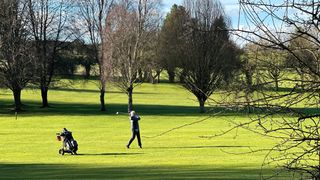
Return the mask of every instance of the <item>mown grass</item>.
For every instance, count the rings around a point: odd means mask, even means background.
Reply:
[[[207,114],[198,114],[198,104],[193,96],[177,84],[144,84],[135,89],[134,98],[135,110],[143,117],[140,123],[143,145],[143,149],[137,148],[137,142],[132,143],[132,149],[126,149],[125,146],[131,134],[129,121],[127,115],[116,115],[116,111],[126,112],[127,96],[118,91],[114,86],[110,85],[106,96],[107,112],[99,112],[99,92],[95,81],[74,80],[65,87],[65,83],[49,91],[49,102],[52,106],[47,109],[40,108],[40,92],[35,89],[28,89],[23,92],[24,111],[18,114],[18,119],[10,110],[12,103],[12,96],[10,90],[0,90],[0,178],[7,179],[11,178],[34,179],[41,179],[45,178],[54,179],[103,179],[107,178],[114,179],[226,179],[259,179],[261,174],[272,175],[274,168],[260,168],[266,153],[260,152],[237,155],[237,154],[259,149],[270,148],[276,141],[240,129],[223,136],[210,139],[200,137],[213,135],[228,129],[232,126],[228,121],[244,121],[246,117],[232,112],[209,118]],[[70,129],[79,144],[79,156],[66,155],[62,156],[57,153],[62,144],[56,140],[55,133],[59,132],[64,127]],[[201,120],[207,118],[203,122],[164,133],[174,128]],[[281,176],[275,179],[287,179],[289,176]]]

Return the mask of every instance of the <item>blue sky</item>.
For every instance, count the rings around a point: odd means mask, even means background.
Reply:
[[[232,27],[230,28],[237,29],[243,29],[255,31],[255,26],[253,26],[250,22],[246,21],[244,16],[242,14],[244,13],[240,13],[240,17],[239,16],[239,0],[220,0],[221,3],[224,7],[224,9],[228,17],[230,18]],[[183,2],[183,0],[162,0],[163,6],[163,10],[165,13],[169,12],[173,4],[176,4],[181,5]],[[241,46],[245,44],[246,42],[245,40],[235,35],[231,35],[231,37],[237,44]],[[267,18],[264,21],[268,27],[267,23],[268,24],[274,22]],[[272,0],[273,3],[283,3],[282,0]],[[263,2],[270,2],[267,0],[263,0]],[[276,25],[279,26],[281,25]]]
[[[230,18],[231,19],[233,28],[239,27],[238,26],[238,17],[239,11],[238,0],[221,0],[220,2],[222,3],[226,12],[226,13]],[[162,2],[164,6],[163,7],[164,12],[169,12],[173,4],[176,4],[181,5],[183,1],[184,0],[163,0]]]

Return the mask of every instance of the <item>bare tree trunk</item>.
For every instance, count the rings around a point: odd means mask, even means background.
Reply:
[[[101,88],[100,93],[100,99],[101,107],[101,111],[105,111],[106,110],[105,105],[105,88],[103,88],[105,87]]]
[[[21,104],[22,106],[21,99],[21,89],[14,89],[13,92],[14,97],[15,109],[16,113],[18,111],[21,111]]]
[[[171,70],[167,70],[169,78],[169,82],[172,83],[174,83],[175,77],[175,72]]]
[[[132,97],[133,93],[133,87],[131,84],[127,91],[128,95],[128,112],[131,112],[133,109],[133,95]]]
[[[102,40],[102,46],[101,48],[102,52],[101,54],[99,66],[100,70],[100,81],[101,85],[100,92],[100,97],[101,111],[106,111],[105,104],[105,99],[106,85],[107,79],[106,70],[106,66],[105,57],[103,51],[104,53],[104,43]]]
[[[144,82],[144,80],[143,73],[141,69],[139,69],[138,72],[138,76],[139,82]]]
[[[200,106],[199,107],[200,113],[205,113],[206,112],[204,104],[205,104],[205,102],[202,98],[200,101],[199,99],[199,104]]]
[[[279,82],[278,78],[275,78],[275,90],[278,91],[279,89]]]
[[[154,76],[151,75],[152,83],[152,84],[156,84],[160,83],[160,75],[161,71],[156,71],[156,75]]]
[[[101,84],[100,95],[100,99],[101,111],[106,111],[105,104],[105,100],[106,84],[106,77],[102,75],[100,75],[101,77],[100,76],[101,80]]]
[[[41,88],[40,86],[41,90],[42,104],[42,108],[44,108],[49,107],[48,100],[48,87],[45,85],[41,84]]]
[[[85,79],[89,79],[90,75],[91,67],[91,65],[85,65]]]
[[[150,70],[151,71],[145,70],[143,73],[143,78],[142,82],[153,82],[152,71]]]
[[[100,68],[100,81],[101,85],[100,92],[100,101],[101,111],[106,111],[105,104],[105,99],[106,83],[106,74],[105,74],[106,72],[104,58],[104,53],[102,53],[101,56],[101,60],[99,64]],[[102,46],[102,51],[104,50],[104,46]]]
[[[185,83],[185,80],[186,74],[185,70],[183,70],[180,75],[179,77],[180,81],[180,83]]]
[[[247,113],[251,114],[253,111],[253,109],[250,103],[251,102],[249,96],[250,98],[250,94],[252,91],[252,86],[248,88],[251,88],[247,90],[246,93],[245,97],[246,99],[246,107]]]
[[[198,97],[199,105],[200,114],[201,113],[205,113],[206,112],[205,108],[205,104],[206,98],[202,97]]]
[[[251,72],[249,70],[245,70],[245,74],[247,86],[248,90],[251,91],[252,89],[253,82],[252,77],[253,76]]]
[[[157,74],[158,79],[157,77],[157,83],[160,83],[160,79],[161,71],[157,71],[158,76]]]
[[[158,83],[156,81],[156,79],[158,77],[152,77],[151,79],[151,83],[154,84]]]

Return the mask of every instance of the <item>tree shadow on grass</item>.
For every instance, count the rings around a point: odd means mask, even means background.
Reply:
[[[23,111],[18,113],[19,115],[30,116],[39,115],[43,116],[62,115],[79,115],[83,116],[102,115],[116,115],[116,112],[120,112],[120,115],[126,115],[127,109],[127,104],[106,104],[107,111],[105,112],[100,111],[100,107],[99,104],[72,103],[64,102],[66,103],[55,102],[51,102],[49,108],[40,108],[41,104],[39,102],[29,101],[24,101]],[[199,113],[198,107],[194,106],[182,106],[160,105],[153,105],[135,104],[134,109],[141,115],[147,115],[170,116],[193,116],[208,115]],[[14,115],[14,112],[12,110],[12,103],[8,101],[0,101],[0,114],[9,114]]]
[[[96,154],[78,154],[78,156],[127,156],[138,155],[145,154],[143,153],[98,153]]]
[[[86,93],[94,93],[99,94],[100,92],[100,90],[98,89],[84,89],[68,88],[59,87],[50,88],[53,89],[51,90],[58,91],[69,92]],[[118,91],[111,91],[107,90],[106,93],[109,94],[124,94],[124,92]],[[134,94],[142,94],[149,95],[147,94],[153,95],[151,94],[156,94],[158,93],[142,92],[134,92]]]
[[[144,149],[204,149],[219,148],[249,148],[253,146],[231,146],[233,145],[228,146],[224,145],[226,146],[189,146],[173,147],[147,147]]]
[[[127,104],[107,104],[106,107],[107,111],[105,112],[100,111],[100,106],[97,104],[71,103],[64,103],[52,102],[51,107],[47,108],[40,108],[40,103],[31,101],[26,101],[23,103],[28,104],[23,106],[23,111],[18,113],[18,117],[22,115],[26,117],[29,116],[53,116],[57,115],[76,116],[94,116],[115,115],[116,117],[116,112],[122,112],[121,115],[126,115],[127,108]],[[224,107],[216,107],[208,108],[208,113],[200,114],[197,106],[184,106],[164,105],[142,104],[134,105],[134,110],[138,112],[138,114],[142,115],[163,116],[200,116],[207,117],[217,112],[222,112],[218,115],[230,116],[239,115],[244,115],[246,114],[245,110],[241,111],[233,111],[229,109],[225,109]],[[5,101],[0,101],[0,114],[9,115],[15,116],[15,112],[11,110],[12,106],[11,102]],[[296,111],[303,112],[308,114],[312,114],[319,113],[320,109],[316,108],[295,108]],[[258,108],[253,114],[262,114],[270,111],[270,109],[267,111],[262,108]]]
[[[235,180],[239,179],[246,180],[253,180],[260,179],[260,169],[253,169],[242,167],[224,168],[204,166],[141,166],[133,167],[128,165],[127,167],[99,167],[87,165],[80,165],[78,164],[74,165],[52,164],[16,164],[2,163],[0,166],[0,178],[7,179],[80,179],[224,179]],[[265,175],[270,175],[273,173],[271,168],[263,171]],[[288,175],[287,175],[279,179],[288,179]]]
[[[116,115],[116,112],[123,112],[119,114],[126,115],[127,113],[127,104],[106,104],[107,111],[104,112],[100,111],[100,104],[94,104],[76,103],[66,102],[63,103],[59,102],[50,102],[51,107],[47,108],[40,108],[42,103],[35,101],[24,101],[23,111],[18,113],[18,115],[29,116],[51,116],[56,115],[79,116],[93,116]],[[247,115],[247,109],[238,110],[234,110],[223,107],[207,107],[207,113],[200,114],[198,106],[184,106],[166,105],[144,104],[135,104],[133,109],[141,115],[164,116],[199,116],[207,117],[218,112],[222,113],[218,115],[231,116],[238,115]],[[14,118],[15,112],[11,110],[13,106],[11,101],[7,100],[0,101],[0,114],[8,115],[12,115]],[[294,110],[305,113],[309,114],[313,114],[320,113],[320,108],[309,108],[294,108]],[[273,110],[269,108],[255,108],[252,115],[258,114],[262,114],[267,113]],[[277,113],[282,113],[288,115],[287,112],[279,112]],[[274,109],[273,112],[277,112],[278,109]]]

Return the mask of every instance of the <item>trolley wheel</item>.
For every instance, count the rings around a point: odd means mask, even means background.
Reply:
[[[59,154],[64,155],[64,151],[65,150],[61,149],[59,150]]]

